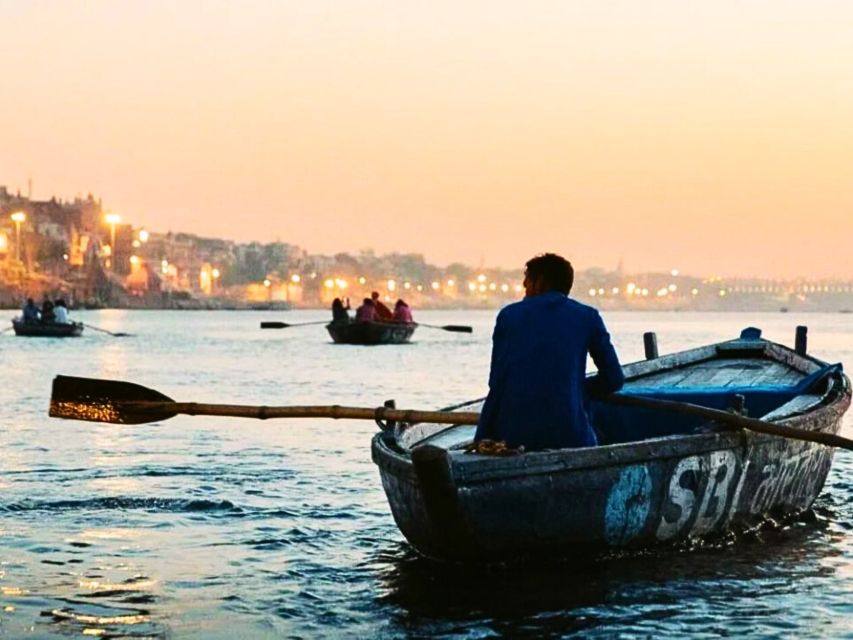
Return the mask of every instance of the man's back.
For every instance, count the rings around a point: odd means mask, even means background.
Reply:
[[[507,306],[499,313],[494,332],[489,394],[480,417],[476,438],[504,440],[512,447],[523,445],[529,449],[594,446],[597,442],[589,424],[584,405],[584,389],[587,352],[591,354],[599,370],[600,386],[603,391],[617,391],[624,382],[623,374],[603,321],[596,310],[571,299],[557,291],[548,291]]]

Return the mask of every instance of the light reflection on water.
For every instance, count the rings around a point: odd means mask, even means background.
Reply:
[[[374,424],[354,421],[255,421],[181,416],[159,424],[126,426],[61,421],[46,418],[51,378],[58,373],[124,379],[152,387],[178,400],[256,404],[349,404],[374,407],[393,397],[400,407],[432,409],[485,394],[493,312],[429,312],[418,317],[429,324],[473,324],[472,335],[419,328],[413,345],[369,348],[332,345],[321,326],[260,331],[260,320],[310,321],[325,318],[325,311],[280,313],[102,311],[76,314],[86,322],[132,337],[116,338],[88,330],[82,338],[59,341],[0,337],[7,383],[0,388],[4,409],[0,441],[0,633],[15,637],[33,629],[36,636],[212,637],[296,635],[444,635],[485,636],[599,635],[784,636],[853,634],[853,509],[850,505],[852,454],[838,452],[827,487],[808,518],[723,547],[659,552],[592,562],[572,559],[543,564],[466,569],[435,565],[416,556],[396,530],[368,452]],[[605,315],[624,362],[642,358],[642,332],[657,330],[661,354],[736,336],[745,325],[760,326],[768,338],[791,345],[796,324],[810,325],[810,352],[853,367],[853,329],[846,315],[613,313]]]

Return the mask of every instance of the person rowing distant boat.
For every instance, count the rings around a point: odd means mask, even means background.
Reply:
[[[67,304],[63,298],[59,298],[54,303],[54,322],[58,324],[71,324],[71,320],[69,318]]]
[[[372,291],[371,297],[376,313],[376,320],[380,320],[391,321],[393,318],[393,313],[380,299],[380,294],[376,291]]]
[[[601,395],[619,390],[624,382],[624,374],[603,321],[597,310],[567,297],[572,288],[574,273],[571,263],[557,254],[547,253],[533,258],[526,263],[524,282],[525,298],[502,309],[497,317],[494,332],[488,395],[481,412],[475,438],[487,450],[491,443],[484,441],[503,441],[511,448],[523,447],[528,450],[596,446],[597,440],[585,410],[585,398],[588,394]],[[585,372],[588,352],[598,368],[598,375],[587,384]]]

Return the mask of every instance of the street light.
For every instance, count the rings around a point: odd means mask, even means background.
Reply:
[[[111,227],[110,259],[110,270],[114,270],[114,261],[116,252],[115,247],[115,228],[117,224],[121,222],[121,217],[117,214],[108,214],[105,216],[105,220]]]
[[[11,214],[11,219],[15,222],[16,228],[16,261],[20,263],[20,231],[21,225],[26,219],[26,214],[22,211],[18,211]]]

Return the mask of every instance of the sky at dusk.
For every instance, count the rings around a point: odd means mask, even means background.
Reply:
[[[2,78],[0,184],[25,193],[31,177],[35,199],[94,194],[126,220],[155,231],[183,231],[238,240],[287,241],[319,254],[361,250],[418,252],[434,263],[518,267],[533,254],[547,250],[563,253],[579,268],[624,266],[631,271],[680,269],[684,273],[786,277],[801,275],[853,277],[853,2],[791,0],[688,3],[678,0],[560,2],[240,1],[0,1]]]

